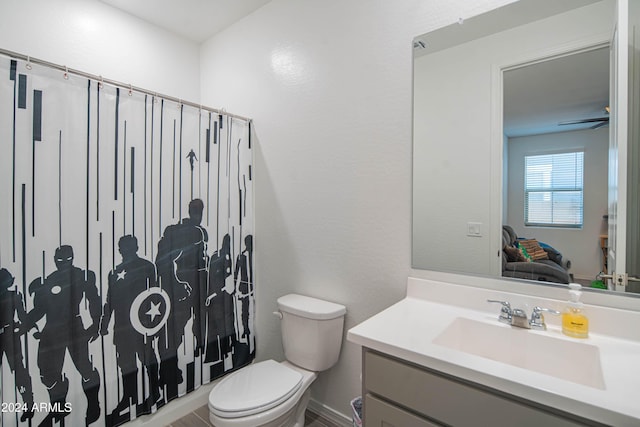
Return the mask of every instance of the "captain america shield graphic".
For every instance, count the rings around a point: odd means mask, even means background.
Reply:
[[[131,306],[130,313],[131,323],[135,330],[141,334],[147,336],[154,336],[165,324],[170,312],[171,306],[169,298],[165,291],[160,288],[152,287],[140,293],[134,300]]]

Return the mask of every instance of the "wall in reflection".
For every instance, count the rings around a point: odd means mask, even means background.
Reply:
[[[500,97],[496,97],[493,87],[497,67],[526,62],[533,54],[553,50],[579,40],[602,38],[610,34],[613,17],[610,3],[601,2],[437,52],[414,58],[414,151],[412,264],[414,268],[484,275],[500,276],[501,268],[498,253],[501,247],[501,228],[506,209],[501,210],[502,142],[492,134],[492,122]],[[478,224],[478,236],[469,236],[469,223]]]
[[[607,233],[607,225],[603,218],[607,211],[607,172],[608,150],[608,128],[604,128],[510,138],[507,144],[509,158],[508,162],[506,196],[505,205],[507,209],[506,223],[514,228],[518,236],[534,238],[555,248],[563,254],[563,258],[571,260],[571,267],[569,271],[576,279],[593,280],[602,269],[602,254],[599,244],[599,235]],[[545,154],[567,150],[573,148],[584,150],[584,220],[582,228],[563,228],[525,227],[523,210],[524,202],[524,155]]]

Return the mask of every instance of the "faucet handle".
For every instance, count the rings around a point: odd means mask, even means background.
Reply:
[[[511,324],[512,316],[512,311],[510,303],[506,301],[487,299],[487,302],[494,303],[498,303],[502,305],[501,311],[498,319],[499,321],[504,323]]]
[[[544,317],[542,313],[545,312],[550,313],[556,315],[562,314],[556,310],[536,306],[533,310],[529,324],[530,324],[531,329],[546,330],[546,324],[544,321]]]
[[[509,302],[508,301],[504,301],[498,300],[487,299],[487,302],[493,303],[497,303],[502,304],[502,311],[511,312],[511,306]]]

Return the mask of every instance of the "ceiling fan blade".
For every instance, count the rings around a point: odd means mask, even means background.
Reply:
[[[590,123],[607,122],[609,121],[609,117],[602,117],[598,118],[584,119],[580,120],[570,121],[559,122],[558,125],[570,125],[579,124]]]
[[[607,120],[608,121],[603,121],[594,125],[589,128],[591,129],[597,129],[604,126],[608,125],[609,121]]]

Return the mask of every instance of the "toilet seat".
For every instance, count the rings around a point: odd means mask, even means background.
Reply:
[[[299,372],[273,360],[268,360],[247,366],[221,380],[213,389],[209,398],[210,410],[218,416],[226,418],[236,418],[254,414],[265,411],[277,406],[291,397],[302,385],[303,375]]]

